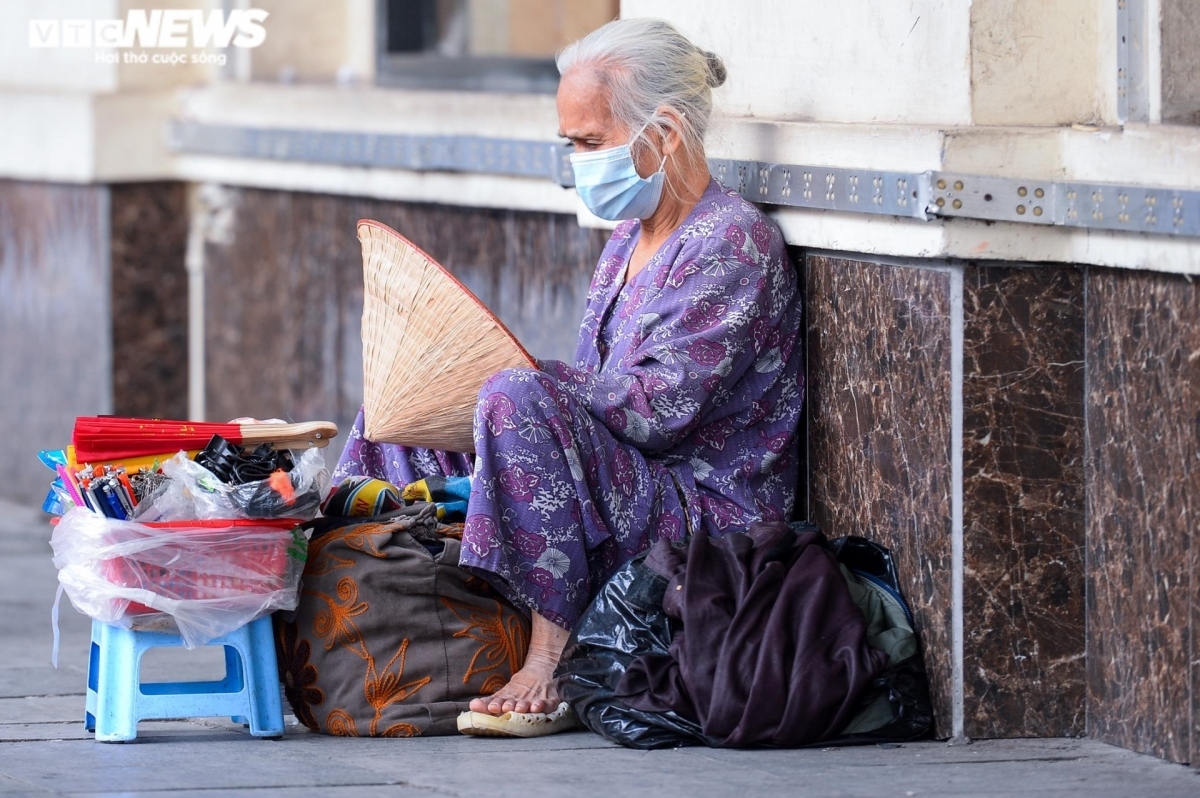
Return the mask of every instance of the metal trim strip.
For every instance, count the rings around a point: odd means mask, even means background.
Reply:
[[[566,187],[575,184],[569,160],[570,147],[561,143],[455,135],[386,134],[268,128],[252,128],[174,121],[168,128],[168,146],[175,152],[210,155],[424,171],[429,170],[497,174],[548,179]]]
[[[779,206],[918,219],[959,218],[1200,238],[1200,191],[1144,186],[1067,181],[1061,182],[945,172],[902,172],[711,158],[709,167],[715,177],[753,202]],[[429,170],[493,174],[546,179],[566,188],[575,185],[568,144],[459,135],[391,134],[235,127],[176,121],[169,126],[169,145],[174,152],[421,171]]]
[[[936,171],[933,176],[933,214],[940,217],[956,217],[1035,224],[1189,237],[1200,236],[1200,191],[1130,185],[1071,181],[1057,182],[989,177]]]

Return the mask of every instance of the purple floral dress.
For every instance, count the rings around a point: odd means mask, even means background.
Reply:
[[[594,593],[618,567],[649,548],[658,538],[680,539],[690,532],[719,536],[759,520],[786,520],[791,513],[798,473],[796,432],[805,390],[800,346],[801,307],[796,276],[777,227],[750,203],[713,181],[688,217],[638,274],[625,283],[625,271],[641,230],[638,220],[619,224],[605,248],[591,285],[574,364],[541,360],[538,369],[509,369],[492,376],[481,389],[474,430],[477,459],[460,564],[490,580],[518,606],[523,606],[570,630]],[[357,468],[364,447],[375,447],[353,433],[337,475],[371,472]],[[432,467],[434,453],[391,447],[393,459]]]
[[[430,476],[469,476],[473,470],[470,456],[461,453],[447,452],[375,442],[364,436],[365,423],[364,411],[360,408],[338,463],[333,472],[332,481],[336,486],[349,476],[363,475],[381,479],[400,487]]]

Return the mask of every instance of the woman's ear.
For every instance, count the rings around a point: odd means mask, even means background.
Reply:
[[[683,141],[680,132],[684,123],[684,115],[673,107],[664,105],[657,108],[657,114],[670,120],[672,124],[665,127],[665,133],[662,145],[662,152],[663,156],[672,155],[682,146]]]

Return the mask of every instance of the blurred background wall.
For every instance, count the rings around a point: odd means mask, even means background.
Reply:
[[[222,420],[239,414],[350,422],[361,400],[361,268],[354,221],[367,216],[394,226],[452,269],[541,357],[570,358],[588,280],[608,232],[550,172],[531,177],[531,159],[556,143],[554,51],[614,17],[662,16],[728,64],[708,145],[712,158],[920,174],[933,170],[1047,185],[1062,181],[1200,190],[1200,18],[1194,0],[743,0],[9,0],[0,5],[0,415],[0,497],[34,504],[50,481],[34,453],[66,444],[74,415],[110,412]],[[785,233],[807,292],[808,410],[802,509],[831,535],[868,534],[895,549],[923,637],[941,737],[1089,735],[1177,761],[1200,762],[1200,551],[1194,503],[1200,492],[1200,245],[1195,237],[939,216],[933,220],[766,205]],[[259,46],[67,46],[72,21],[129,20],[174,10],[231,15],[266,11]],[[509,171],[427,169],[359,151],[403,136],[432,137],[413,158],[438,157],[436,141],[524,142]],[[1117,189],[1123,216],[1186,213],[1134,201]]]

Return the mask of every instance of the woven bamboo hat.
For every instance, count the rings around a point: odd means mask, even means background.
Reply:
[[[360,220],[357,230],[363,253],[365,288],[362,324],[364,379],[365,434],[370,440],[460,452],[473,452],[473,417],[478,393],[486,378],[505,368],[534,366],[534,359],[487,307],[435,260],[392,229],[376,221]]]

